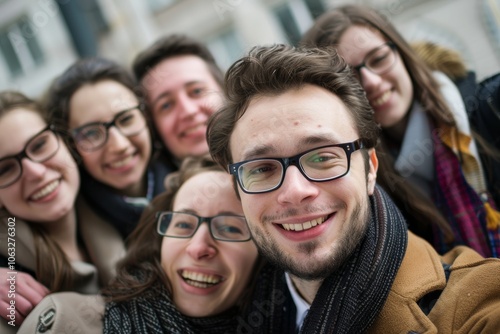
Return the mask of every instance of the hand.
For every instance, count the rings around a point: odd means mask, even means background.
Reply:
[[[0,316],[9,322],[15,320],[16,327],[20,325],[32,310],[50,291],[43,285],[30,275],[23,272],[17,272],[17,274],[7,274],[13,272],[5,268],[0,268]]]

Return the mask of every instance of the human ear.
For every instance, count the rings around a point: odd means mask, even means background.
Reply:
[[[371,195],[373,194],[376,182],[376,178],[378,169],[378,160],[376,152],[374,148],[373,148],[368,151],[369,157],[369,169],[367,177],[367,186],[368,194]]]

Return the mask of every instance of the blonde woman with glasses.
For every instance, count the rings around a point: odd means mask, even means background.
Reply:
[[[2,333],[14,332],[24,319],[48,292],[75,291],[83,293],[95,293],[113,277],[115,264],[124,251],[123,242],[115,230],[101,223],[82,200],[77,198],[80,182],[77,166],[54,125],[47,123],[38,104],[20,93],[12,91],[0,92],[0,267],[0,306],[2,310]]]

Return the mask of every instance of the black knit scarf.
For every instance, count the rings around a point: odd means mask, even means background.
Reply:
[[[93,178],[84,168],[80,168],[81,182],[81,191],[87,201],[96,212],[114,226],[125,239],[131,233],[139,221],[139,219],[148,201],[165,190],[164,187],[164,180],[167,174],[173,171],[173,168],[154,160],[147,169],[148,185],[148,195],[143,201],[135,203],[128,202],[124,196],[117,194],[115,190],[109,186],[102,183]]]
[[[209,334],[215,334],[234,333],[237,321],[237,312],[236,308],[230,310],[221,315],[211,317],[197,318],[188,317],[180,313],[173,304],[164,285],[159,283],[151,289],[139,297],[130,300],[126,302],[114,303],[107,303],[105,309],[103,334],[143,334],[164,333],[187,334],[196,334],[200,333]]]
[[[407,244],[407,229],[405,220],[395,205],[385,192],[377,186],[374,193],[370,198],[371,216],[366,236],[343,266],[324,281],[319,290],[304,321],[300,332],[313,334],[326,333],[365,333],[382,309],[405,253]],[[295,324],[289,320],[295,318],[295,309],[283,277],[283,271],[267,268],[259,276],[253,302],[253,307],[240,323],[239,327],[245,333],[290,333]]]

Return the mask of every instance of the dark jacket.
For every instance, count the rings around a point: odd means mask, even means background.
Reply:
[[[477,133],[490,145],[500,152],[500,73],[491,76],[476,84],[476,78],[474,72],[469,72],[466,78],[457,80],[456,83],[461,93],[465,103],[470,123],[473,130]],[[487,179],[488,190],[492,196],[497,206],[500,206],[500,157],[496,161],[490,155],[484,154],[483,148],[479,145],[481,161],[485,170],[485,175]]]

